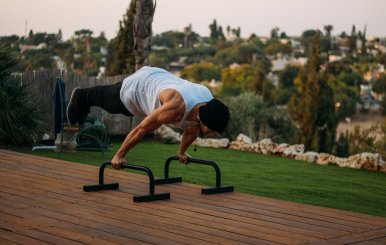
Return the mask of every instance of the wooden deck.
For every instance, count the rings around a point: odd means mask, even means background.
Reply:
[[[350,212],[318,207],[239,193],[218,194],[206,196],[200,194],[200,186],[188,184],[174,184],[156,187],[156,192],[171,192],[171,200],[142,203],[134,203],[132,199],[133,195],[142,195],[148,193],[148,180],[147,176],[106,169],[106,182],[120,182],[120,189],[100,192],[83,192],[82,188],[83,184],[97,184],[98,167],[96,167],[0,150],[0,244],[187,244],[317,244],[386,244],[386,219]]]

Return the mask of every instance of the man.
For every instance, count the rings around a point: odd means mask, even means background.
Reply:
[[[71,124],[76,124],[83,125],[91,106],[98,106],[113,114],[123,114],[129,116],[144,116],[144,120],[129,133],[111,161],[113,168],[120,169],[121,163],[126,163],[125,156],[146,134],[155,130],[164,124],[171,124],[176,127],[184,129],[181,142],[178,153],[180,162],[187,163],[188,159],[186,152],[187,149],[197,137],[201,131],[208,136],[212,136],[217,132],[221,132],[226,128],[229,118],[229,110],[223,103],[213,97],[208,88],[199,84],[192,83],[177,77],[162,69],[158,68],[145,66],[133,74],[122,81],[113,85],[99,86],[84,89],[76,88],[72,93],[69,104],[67,108],[67,116]]]

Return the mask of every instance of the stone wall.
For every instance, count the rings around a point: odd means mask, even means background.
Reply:
[[[320,153],[308,151],[309,152],[304,152],[304,145],[300,144],[295,145],[281,144],[276,144],[270,139],[264,139],[258,142],[252,142],[250,138],[242,134],[240,134],[235,141],[230,142],[229,150],[230,149],[253,152],[269,155],[276,155],[284,157],[323,165],[327,165],[327,164],[358,169],[365,169],[371,171],[375,171],[386,172],[386,163],[378,153],[362,153],[351,156],[347,158],[342,158],[326,153]]]
[[[377,171],[386,173],[386,163],[382,158],[380,154],[374,153],[362,153],[351,156],[347,158],[342,158],[326,153],[310,152],[312,151],[305,152],[304,145],[300,144],[291,145],[284,143],[278,144],[269,139],[264,139],[254,143],[250,138],[243,134],[240,134],[235,141],[230,142],[227,138],[219,139],[205,139],[197,138],[193,144],[203,147],[223,148],[227,148],[235,150],[259,153],[266,155],[275,155],[287,158],[295,159],[317,164],[326,165],[336,165],[342,167],[346,167],[358,169],[363,169],[371,171]],[[155,132],[155,136],[159,139],[163,140],[166,143],[179,143],[181,140],[181,135],[165,125],[164,125]]]

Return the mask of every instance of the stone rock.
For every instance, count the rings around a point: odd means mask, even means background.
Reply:
[[[272,153],[276,155],[281,155],[279,156],[283,155],[284,151],[290,146],[286,143],[282,143],[278,145],[273,149]]]
[[[232,141],[229,145],[229,149],[244,151],[251,151],[252,147],[253,148],[252,144],[252,140],[247,136],[243,134],[239,134],[236,139],[236,141]]]
[[[347,167],[354,168],[354,166],[351,166],[350,161],[349,162],[348,158],[344,158],[336,157],[335,161],[338,166],[341,167]]]
[[[177,143],[181,142],[181,135],[177,132],[176,132],[171,128],[165,125],[162,125],[161,127],[157,129],[154,133],[154,135],[157,139],[161,139],[163,142],[168,143]]]
[[[364,169],[372,171],[379,171],[384,168],[385,163],[382,159],[381,155],[377,153],[361,153],[349,157],[348,160],[350,162],[350,166],[359,169]]]
[[[336,164],[336,159],[337,157],[333,155],[326,153],[320,153],[317,160],[317,163],[322,165],[335,164]]]
[[[277,146],[277,144],[272,142],[272,140],[268,138],[264,139],[259,142],[261,152],[266,155],[271,154]]]
[[[316,163],[318,158],[318,153],[309,151],[310,152],[302,153],[298,153],[296,157],[294,158],[297,160],[301,160],[313,163]]]
[[[256,143],[251,144],[251,151],[257,153],[262,153],[260,143],[258,142],[254,142]]]
[[[224,148],[228,147],[229,143],[229,139],[225,138],[218,139],[210,138],[201,139],[203,138],[197,138],[194,142],[193,144],[195,144],[198,146],[205,147],[220,148]]]
[[[296,145],[292,145],[285,149],[283,153],[283,156],[289,158],[294,158],[299,154],[304,153],[304,145],[302,144],[294,144]]]
[[[251,138],[250,138],[247,136],[243,134],[239,134],[236,139],[236,141],[241,142],[248,144],[252,144],[252,142]]]

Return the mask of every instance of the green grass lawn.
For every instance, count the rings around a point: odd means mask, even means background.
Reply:
[[[222,185],[235,185],[235,191],[274,198],[315,205],[340,209],[386,217],[386,174],[331,166],[324,166],[273,156],[222,149],[214,149],[197,147],[197,152],[193,152],[192,146],[188,151],[193,157],[215,161],[220,166],[222,173]],[[138,145],[128,154],[126,159],[130,163],[148,166],[152,169],[155,176],[162,177],[164,164],[166,158],[177,153],[178,145],[163,144],[150,140],[145,140]],[[195,164],[185,165],[173,162],[170,169],[170,176],[182,176],[185,182],[211,186],[215,186],[215,174],[213,168],[209,166]],[[97,152],[79,152],[73,153],[61,153],[61,159],[93,165],[99,165],[102,160],[101,154]],[[59,154],[49,151],[32,151],[24,148],[25,153],[57,158]],[[106,159],[110,160],[119,146],[118,144],[110,144],[111,150],[105,154]]]

